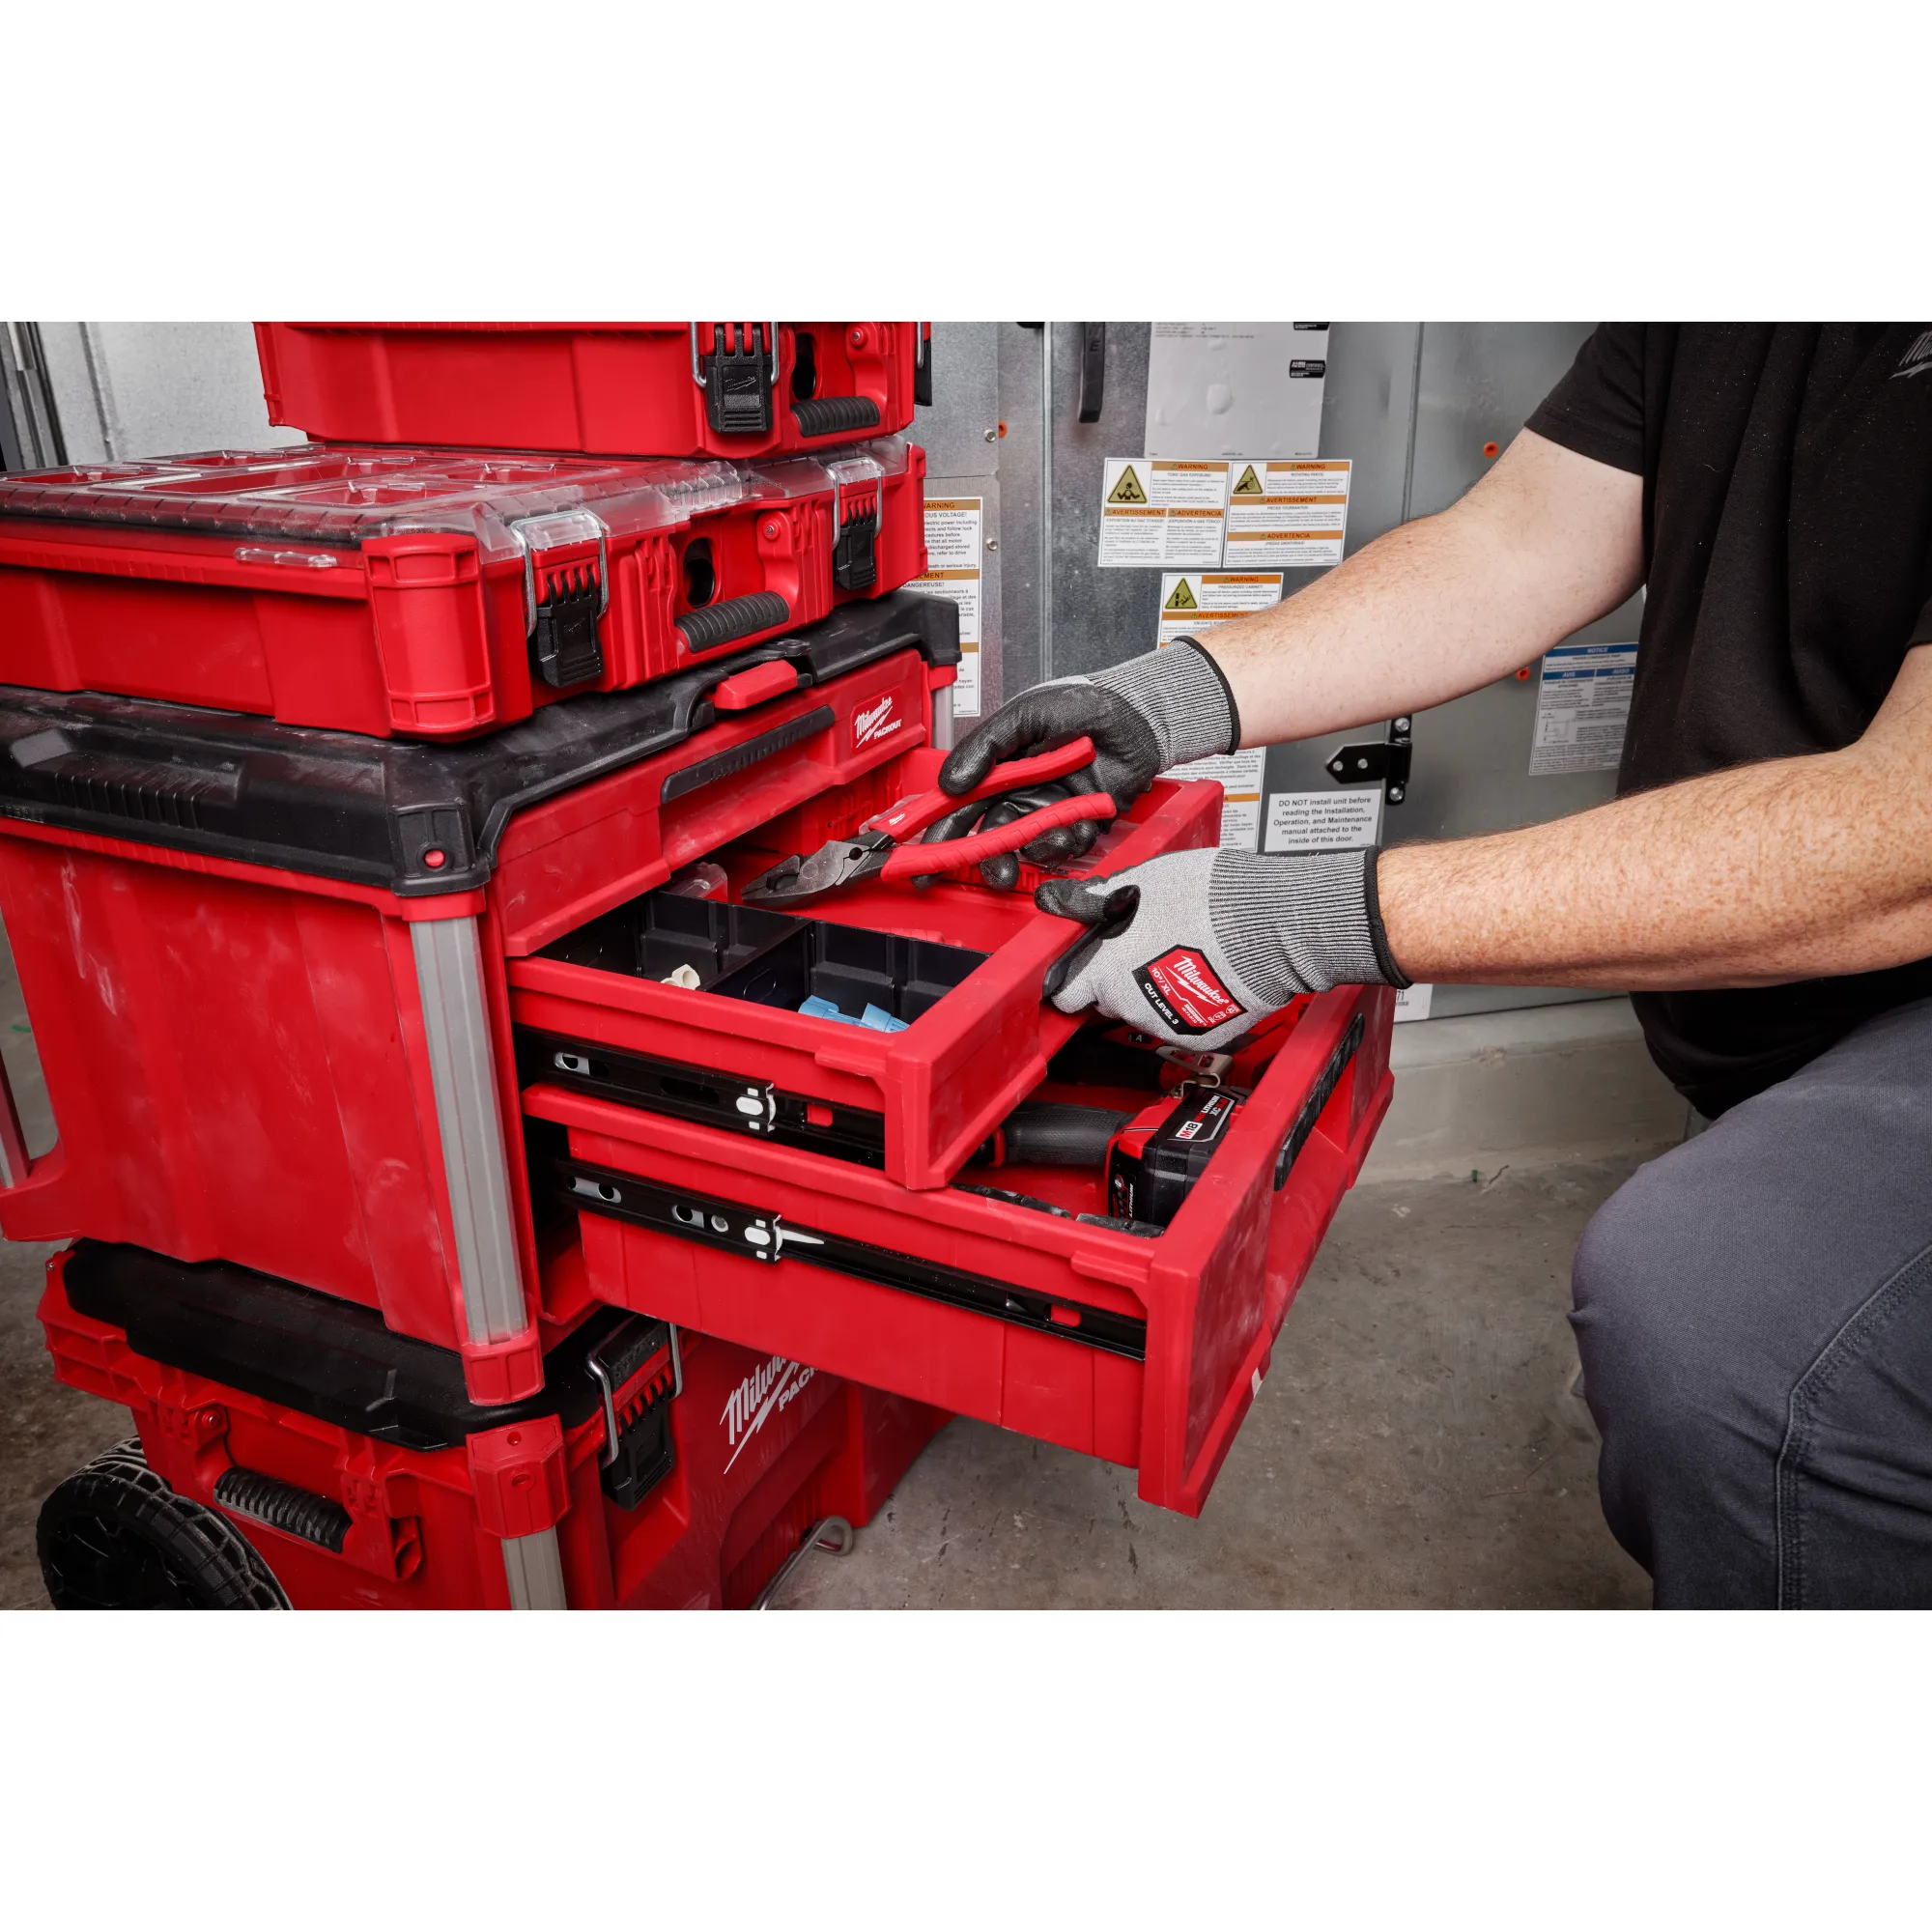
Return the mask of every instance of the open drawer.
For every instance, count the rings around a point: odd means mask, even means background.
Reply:
[[[742,1137],[545,1084],[525,1091],[526,1117],[563,1128],[568,1139],[530,1130],[538,1182],[577,1212],[591,1294],[1138,1469],[1143,1500],[1197,1515],[1265,1372],[1284,1315],[1386,1111],[1392,994],[1381,988],[1340,988],[1310,1003],[1164,1231],[1150,1236],[1108,1223],[1103,1171],[1046,1167],[970,1171],[961,1186],[909,1191],[877,1173],[773,1144],[750,1159]],[[1056,1097],[1115,1106],[1137,1098],[1112,1090],[1045,1089]]]
[[[824,896],[804,917],[656,894],[636,897],[507,966],[522,1081],[542,1081],[736,1132],[742,1142],[789,1144],[864,1162],[909,1189],[942,1188],[1045,1074],[1047,1061],[1081,1025],[1041,999],[1046,970],[1083,935],[1070,922],[1037,911],[1027,897],[951,879],[931,886],[863,884]],[[1109,873],[1168,851],[1211,845],[1218,836],[1220,793],[1214,784],[1159,781],[1107,833],[1078,869]],[[835,793],[718,855],[735,890],[777,857],[850,830]],[[919,750],[894,766],[903,792],[931,784],[942,753]],[[855,1023],[869,1006],[904,1029],[884,1032]],[[797,1010],[813,996],[839,1008],[848,1021]],[[697,985],[667,982],[680,967]]]

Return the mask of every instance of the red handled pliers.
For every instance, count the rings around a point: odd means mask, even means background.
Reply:
[[[998,765],[979,786],[957,797],[937,789],[901,800],[868,821],[851,838],[832,840],[808,857],[790,856],[745,886],[740,896],[747,904],[787,905],[861,880],[901,881],[971,867],[988,858],[1018,850],[1052,830],[1083,821],[1112,818],[1118,810],[1110,794],[1092,792],[1058,801],[1005,824],[961,838],[919,844],[918,836],[959,808],[1066,776],[1092,763],[1095,753],[1091,740],[1084,737],[1041,755]]]

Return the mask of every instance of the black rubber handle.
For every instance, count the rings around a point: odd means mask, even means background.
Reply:
[[[788,621],[791,610],[782,595],[768,591],[756,592],[701,607],[679,617],[675,625],[692,652],[704,652]]]
[[[1003,1122],[999,1133],[1002,1165],[1096,1167],[1103,1164],[1115,1136],[1134,1118],[1131,1114],[1061,1102],[1034,1101],[1022,1103]]]
[[[1107,324],[1087,322],[1080,325],[1081,365],[1078,421],[1083,424],[1096,423],[1100,418],[1104,402],[1106,336]]]

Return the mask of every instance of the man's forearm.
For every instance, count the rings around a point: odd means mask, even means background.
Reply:
[[[1913,708],[1925,702],[1896,690],[1865,739],[1842,752],[1745,767],[1634,796],[1563,820],[1491,837],[1385,851],[1377,869],[1380,909],[1393,957],[1413,980],[1556,984],[1643,990],[1764,984],[1879,969],[1932,954],[1932,808]],[[1909,663],[1899,686],[1932,682]]]
[[[1226,675],[1237,704],[1245,746],[1271,744],[1353,726],[1438,704],[1503,676],[1627,598],[1641,575],[1640,480],[1524,432],[1471,495],[1444,513],[1400,526],[1306,589],[1267,611],[1215,627],[1204,641]]]

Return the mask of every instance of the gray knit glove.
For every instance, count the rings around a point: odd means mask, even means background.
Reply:
[[[1409,984],[1388,952],[1376,897],[1375,850],[1271,856],[1236,851],[1198,850],[1168,854],[1102,879],[1047,881],[1035,895],[1039,907],[1095,929],[1069,953],[1047,984],[1058,1009],[1068,1013],[1090,1008],[1173,1044],[1214,1052],[1298,995],[1341,984]]]
[[[938,777],[941,788],[956,794],[975,789],[996,764],[1040,753],[1086,735],[1095,743],[1094,763],[1065,780],[1013,796],[962,808],[926,832],[927,842],[954,839],[1009,821],[1054,799],[1104,790],[1123,811],[1164,769],[1204,756],[1229,752],[1239,742],[1239,725],[1232,695],[1215,662],[1192,639],[1181,639],[1167,647],[1089,676],[1064,678],[1031,688],[1006,703],[949,756]],[[1054,864],[1088,852],[1098,834],[1098,824],[1090,820],[1046,834],[1025,848],[1022,856],[1037,864]],[[1009,890],[1019,876],[1016,857],[1002,855],[981,864],[981,876],[989,885]]]

